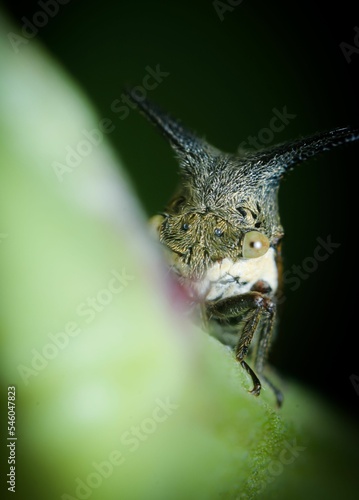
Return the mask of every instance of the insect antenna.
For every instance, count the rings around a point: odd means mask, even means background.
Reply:
[[[256,153],[252,157],[261,164],[271,164],[273,169],[273,177],[282,177],[283,174],[289,171],[296,165],[326,151],[330,151],[334,148],[359,139],[359,130],[351,127],[342,127],[324,132],[315,134],[311,136],[270,148],[264,151]]]
[[[196,135],[182,126],[179,121],[176,120],[166,113],[158,106],[152,102],[137,95],[134,89],[126,89],[126,93],[133,103],[137,105],[139,109],[145,117],[157,127],[175,150],[180,153],[195,154],[195,153],[200,154],[203,150],[203,143]]]

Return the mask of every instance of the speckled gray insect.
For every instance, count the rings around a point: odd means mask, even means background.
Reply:
[[[256,152],[223,153],[186,129],[152,103],[139,97],[129,90],[129,96],[150,121],[156,125],[170,143],[178,158],[181,178],[181,184],[164,211],[154,218],[152,222],[169,258],[169,263],[180,281],[191,291],[193,299],[201,308],[205,327],[222,342],[233,347],[237,359],[252,378],[254,386],[250,393],[260,395],[261,383],[256,373],[272,388],[276,396],[278,407],[282,402],[282,394],[263,374],[276,320],[276,300],[278,289],[280,258],[280,242],[284,232],[280,220],[278,205],[278,192],[281,178],[296,165],[318,154],[349,142],[359,140],[359,131],[348,127],[336,129]],[[254,356],[255,373],[245,361],[247,354]]]

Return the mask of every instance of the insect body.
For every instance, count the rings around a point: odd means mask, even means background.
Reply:
[[[194,302],[201,307],[204,323],[211,334],[234,349],[236,358],[252,378],[253,386],[250,394],[259,395],[261,390],[260,376],[274,391],[279,407],[282,402],[282,394],[263,374],[266,360],[276,323],[276,301],[278,290],[281,240],[284,234],[278,211],[278,191],[281,178],[297,164],[317,154],[348,142],[359,139],[359,131],[348,128],[340,128],[254,153],[227,154],[220,151],[194,135],[151,103],[136,96],[135,92],[129,92],[130,97],[140,109],[161,131],[177,154],[182,182],[177,191],[163,212],[151,219],[165,248],[170,265],[181,283],[189,289]],[[254,370],[246,363],[248,353],[254,358]]]

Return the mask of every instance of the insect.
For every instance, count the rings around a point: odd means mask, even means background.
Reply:
[[[296,165],[320,153],[349,142],[359,140],[359,131],[349,127],[336,129],[256,152],[223,153],[188,130],[152,103],[136,95],[133,91],[128,91],[129,96],[147,118],[159,128],[174,150],[178,158],[181,184],[163,212],[153,217],[151,221],[157,232],[159,241],[164,245],[170,266],[180,282],[189,292],[194,303],[199,306],[205,328],[222,343],[233,348],[236,358],[252,379],[253,387],[249,392],[257,397],[261,390],[261,380],[267,383],[275,393],[278,407],[283,403],[282,393],[264,375],[266,361],[276,325],[278,292],[280,287],[281,243],[284,233],[280,220],[278,205],[278,192],[281,179]],[[254,370],[247,362],[247,355],[254,363]]]

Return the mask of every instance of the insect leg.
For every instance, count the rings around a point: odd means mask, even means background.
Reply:
[[[257,396],[260,394],[261,386],[260,381],[254,372],[245,361],[246,356],[262,315],[266,311],[267,303],[271,301],[258,292],[249,292],[249,293],[228,298],[213,302],[207,303],[207,312],[209,319],[213,318],[221,322],[233,325],[240,324],[244,318],[244,325],[241,333],[240,338],[235,350],[236,358],[251,377],[253,384],[253,388],[250,393]],[[265,361],[260,358],[262,363]]]
[[[281,407],[283,400],[283,396],[280,390],[276,388],[276,387],[263,373],[265,362],[267,358],[270,345],[274,328],[276,313],[276,308],[274,303],[268,300],[266,304],[266,311],[267,317],[266,317],[262,328],[260,334],[257,351],[255,357],[255,368],[256,372],[260,375],[261,379],[265,381],[272,389],[276,397],[278,407]]]

